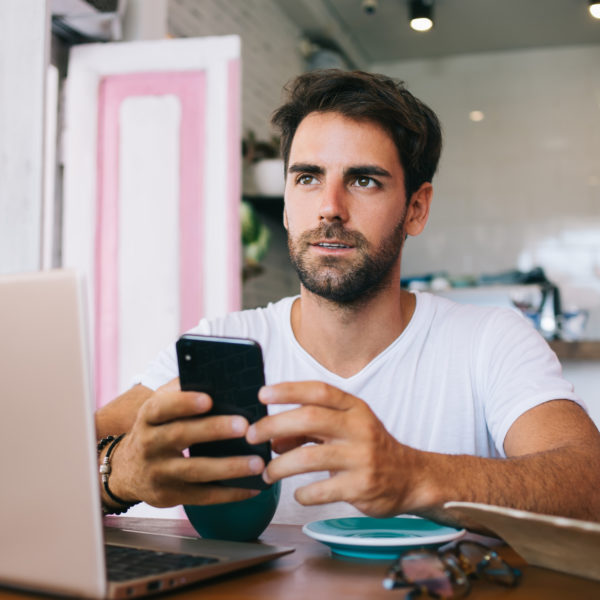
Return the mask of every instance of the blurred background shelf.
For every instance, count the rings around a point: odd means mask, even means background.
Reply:
[[[555,340],[548,343],[561,361],[600,361],[600,341],[592,340],[585,340],[570,342],[562,340]]]

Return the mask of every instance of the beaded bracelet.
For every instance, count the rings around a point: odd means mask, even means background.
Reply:
[[[99,472],[102,477],[102,481],[104,489],[109,498],[119,505],[119,510],[108,506],[103,502],[103,513],[116,515],[124,513],[139,502],[128,502],[121,499],[113,493],[111,491],[108,484],[110,475],[112,471],[111,463],[110,462],[112,453],[125,434],[124,433],[116,437],[110,435],[99,441],[97,446],[98,456],[106,445],[110,443],[110,445],[99,468]]]
[[[101,452],[107,444],[115,439],[115,436],[111,435],[105,437],[98,442],[97,447],[97,451],[98,457],[100,456]]]

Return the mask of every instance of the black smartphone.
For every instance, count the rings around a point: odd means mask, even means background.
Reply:
[[[267,407],[258,401],[258,390],[265,384],[262,352],[259,344],[251,339],[185,334],[176,343],[181,391],[198,391],[207,393],[212,397],[213,407],[203,416],[222,415],[243,415],[251,424],[267,415]],[[269,442],[254,445],[250,444],[243,437],[201,443],[192,445],[189,450],[191,456],[221,457],[225,456],[260,455],[266,464],[271,460],[271,448]],[[222,480],[213,482],[223,485],[255,489],[267,489],[271,484],[266,484],[260,475]]]

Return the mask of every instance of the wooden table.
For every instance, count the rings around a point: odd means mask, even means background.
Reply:
[[[352,599],[370,600],[403,598],[405,594],[402,590],[387,591],[380,585],[390,562],[352,560],[332,557],[328,548],[304,535],[299,526],[283,525],[271,525],[260,538],[264,542],[279,545],[296,547],[295,552],[265,564],[197,584],[191,587],[157,597],[180,600],[201,599],[238,600],[242,599],[259,600],[272,599],[299,600]],[[523,571],[522,581],[517,588],[508,589],[481,581],[474,581],[470,599],[545,600],[561,599],[596,600],[600,598],[600,581],[594,581],[527,565],[513,550],[503,546],[499,551],[510,563]],[[150,532],[183,535],[196,535],[187,520],[163,519],[143,519],[123,517],[106,517],[107,526],[119,527],[127,523],[128,528]],[[0,600],[22,600],[39,596],[0,589]]]

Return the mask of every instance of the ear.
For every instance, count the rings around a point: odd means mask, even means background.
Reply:
[[[417,236],[423,231],[428,220],[430,208],[433,196],[433,185],[429,182],[424,182],[412,195],[408,206],[405,221],[405,231],[408,235]]]
[[[283,224],[285,229],[288,230],[288,223],[287,212],[284,205],[283,216]]]

